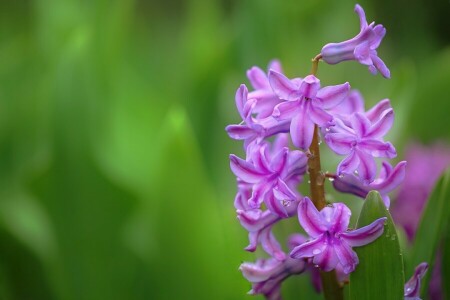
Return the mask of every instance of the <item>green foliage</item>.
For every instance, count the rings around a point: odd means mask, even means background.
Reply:
[[[386,208],[378,192],[372,191],[367,196],[359,217],[356,228],[359,228],[368,225],[380,217],[387,217],[383,235],[373,242],[367,245],[355,248],[355,250],[359,258],[360,262],[355,271],[351,273],[349,285],[347,291],[347,299],[374,299],[399,300],[403,299],[404,276],[403,263],[403,259],[394,223],[390,214]]]
[[[447,170],[441,177],[435,187],[428,201],[416,233],[412,255],[407,274],[412,274],[415,267],[422,262],[427,262],[429,265],[428,275],[424,277],[422,289],[423,291],[427,289],[434,266],[437,251],[440,244],[445,241],[445,237],[449,229],[450,209],[450,170]],[[449,245],[445,245],[445,250]]]

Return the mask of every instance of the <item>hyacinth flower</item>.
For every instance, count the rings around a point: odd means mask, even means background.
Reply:
[[[312,258],[313,264],[318,266],[324,271],[331,271],[339,264],[345,274],[351,273],[359,262],[358,257],[352,248],[365,245],[375,240],[383,233],[384,227],[385,217],[377,219],[371,224],[355,230],[347,231],[350,219],[351,213],[350,209],[343,203],[334,203],[332,207],[325,207],[319,212],[307,196],[300,203],[298,209],[298,216],[300,224],[306,232],[312,239],[296,247],[291,251],[290,256],[297,259]]]
[[[246,161],[234,155],[230,155],[230,167],[239,180],[252,185],[252,194],[248,202],[250,208],[259,208],[262,202],[274,213],[282,217],[288,217],[288,212],[285,210],[289,203],[297,200],[298,194],[289,187],[289,182],[293,180],[298,180],[300,174],[306,173],[306,157],[302,152],[297,150],[291,151],[286,147],[270,154],[268,141],[264,143],[253,145],[253,150],[249,152],[252,157]]]
[[[274,236],[272,232],[272,227],[283,218],[278,215],[273,213],[269,210],[253,209],[248,205],[248,201],[251,191],[245,185],[241,184],[239,191],[235,199],[235,205],[238,218],[241,224],[249,233],[249,245],[244,249],[253,253],[259,244],[260,244],[266,253],[278,260],[284,260],[286,256],[279,243]],[[295,215],[297,208],[298,201],[287,203],[285,209],[288,217]]]
[[[244,262],[239,268],[246,279],[252,283],[252,288],[249,292],[249,294],[254,295],[260,294],[265,296],[268,300],[277,300],[281,299],[281,285],[284,280],[290,276],[303,273],[308,267],[306,260],[299,260],[288,257],[282,261],[271,258],[267,259],[259,259],[254,263]],[[306,241],[305,237],[299,234],[290,236],[288,244],[291,250],[300,244]]]
[[[382,113],[377,122],[373,123],[363,113],[354,113],[350,121],[351,127],[336,118],[336,126],[334,126],[332,132],[327,133],[324,138],[330,148],[337,154],[346,156],[337,167],[337,171],[338,175],[350,174],[356,171],[363,182],[366,185],[372,182],[376,175],[376,163],[374,157],[386,157],[391,159],[396,156],[396,150],[390,142],[384,142],[383,137],[391,128],[394,118],[394,114],[392,109],[388,109]]]
[[[244,147],[246,148],[253,142],[259,143],[261,141],[265,138],[282,132],[287,132],[289,129],[289,125],[288,121],[283,122],[279,122],[270,116],[262,119],[257,119],[252,116],[253,112],[257,107],[258,99],[248,99],[248,89],[243,83],[236,92],[235,99],[237,109],[243,121],[239,124],[233,125],[228,125],[226,128],[227,133],[231,138],[244,141]]]
[[[320,88],[320,80],[313,75],[309,75],[302,79],[291,80],[282,74],[271,70],[268,77],[272,88],[280,99],[285,100],[274,108],[273,116],[280,121],[290,120],[290,132],[293,144],[297,147],[303,150],[307,150],[311,144],[313,137],[315,124],[327,127],[333,125],[333,116],[325,111],[339,104],[347,95],[350,89],[350,85],[346,83],[339,85]]]
[[[421,284],[421,280],[424,276],[426,273],[428,269],[428,264],[426,263],[420,263],[416,268],[414,274],[405,285],[404,288],[404,294],[405,300],[421,300],[420,296]]]
[[[384,78],[390,78],[390,72],[386,65],[378,56],[376,50],[379,46],[386,33],[386,29],[381,25],[375,25],[373,21],[371,24],[367,24],[365,13],[363,9],[360,5],[356,4],[355,11],[358,15],[360,20],[360,33],[351,39],[340,43],[330,43],[324,46],[321,51],[321,57],[327,64],[336,64],[343,61],[350,60],[355,60],[364,65],[368,65],[369,71],[373,74],[377,74],[378,70]]]
[[[335,189],[341,192],[355,195],[362,198],[366,197],[370,191],[375,190],[379,192],[386,207],[390,208],[390,198],[388,194],[399,186],[404,180],[406,172],[406,161],[401,161],[394,168],[387,162],[383,162],[379,176],[369,184],[364,184],[359,177],[352,174],[348,174],[342,177],[338,176],[333,176],[333,185]]]

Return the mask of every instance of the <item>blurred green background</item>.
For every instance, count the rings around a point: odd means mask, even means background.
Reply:
[[[236,220],[233,205],[235,182],[228,166],[228,153],[243,154],[240,143],[229,139],[224,130],[226,124],[240,122],[234,106],[234,92],[241,82],[247,83],[244,72],[254,64],[264,68],[272,58],[280,58],[287,76],[303,76],[309,72],[311,58],[327,43],[352,38],[360,29],[353,1],[183,0],[149,1],[2,0],[0,4],[0,299],[243,299],[250,287],[237,269],[242,260],[254,260],[255,254],[244,253],[248,237]],[[391,137],[400,153],[410,139],[426,142],[450,139],[448,116],[450,109],[450,3],[446,1],[360,1],[369,19],[385,25],[389,31],[378,52],[392,71],[391,81],[372,75],[363,67],[353,62],[334,66],[320,65],[319,74],[324,86],[348,81],[362,92],[370,106],[381,99],[390,98],[396,111],[396,122]],[[298,299],[311,299],[308,278],[292,278],[284,288]],[[279,231],[296,231],[299,227],[294,220]]]

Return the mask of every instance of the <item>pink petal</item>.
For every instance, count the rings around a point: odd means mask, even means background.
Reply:
[[[262,248],[270,255],[274,257],[275,259],[280,260],[280,261],[285,259],[286,255],[282,250],[280,245],[272,233],[271,228],[272,227],[269,227],[261,231],[260,240]]]
[[[230,167],[234,174],[239,178],[246,182],[251,183],[255,183],[259,182],[262,178],[263,174],[259,172],[248,162],[232,154],[230,156]]]
[[[298,207],[298,216],[300,224],[309,236],[315,238],[321,235],[326,231],[327,231],[327,227],[322,218],[322,216],[308,197],[305,197],[300,203]]]
[[[334,248],[330,245],[327,245],[322,252],[318,253],[313,259],[313,264],[318,265],[321,269],[323,271],[328,272],[334,269],[338,263],[339,261]]]
[[[334,107],[344,101],[345,98],[347,97],[350,90],[350,86],[348,82],[345,83],[340,85],[330,86],[325,87],[319,90],[316,97],[322,101],[323,105],[322,107],[325,109],[330,109]]]
[[[364,65],[368,65],[369,66],[373,64],[371,57],[371,51],[369,43],[366,41],[362,43],[355,47],[354,54],[356,60],[360,63]]]
[[[359,260],[355,252],[344,242],[342,242],[335,238],[333,247],[339,260],[339,262],[342,266],[343,272],[346,274],[353,272],[356,266],[359,262]]]
[[[359,177],[363,179],[364,183],[367,184],[373,181],[376,175],[377,170],[376,163],[374,159],[371,155],[361,151],[357,151],[357,154],[360,162],[357,169]]]
[[[292,141],[295,146],[303,150],[307,150],[310,146],[313,138],[314,130],[314,124],[311,120],[307,114],[307,111],[304,102],[302,106],[299,110],[297,115],[293,117],[291,122],[290,129]]]
[[[362,7],[358,4],[356,4],[354,9],[357,14],[358,14],[360,21],[360,29],[361,31],[366,27],[368,26],[366,19],[365,13]]]
[[[384,230],[384,224],[386,220],[386,217],[383,217],[376,220],[370,224],[366,226],[362,227],[358,229],[342,233],[339,235],[342,241],[352,247],[357,247],[366,245],[372,242],[382,235]]]
[[[390,71],[382,60],[376,55],[371,55],[371,60],[372,58],[373,63],[377,70],[381,73],[383,77],[388,78],[390,78]]]
[[[359,149],[364,149],[364,151],[371,154],[372,156],[377,157],[383,157],[394,158],[396,155],[396,151],[392,144],[389,142],[385,142],[374,139],[363,139],[358,145]]]
[[[289,236],[288,243],[289,249],[292,250],[296,247],[299,246],[304,243],[307,242],[307,237],[302,234],[291,234],[293,235]]]
[[[372,185],[372,188],[379,191],[382,194],[386,194],[390,192],[399,186],[403,181],[405,177],[406,173],[406,161],[400,161],[396,166],[389,174],[389,176],[384,180],[378,184],[374,185]]]
[[[386,30],[383,25],[379,24],[373,28],[374,37],[370,44],[371,49],[377,49],[380,44],[386,33]]]
[[[272,160],[270,164],[270,169],[277,173],[282,173],[284,169],[288,167],[288,161],[289,149],[286,147],[281,149],[282,150],[277,153],[276,153]]]
[[[275,59],[271,61],[270,62],[268,68],[268,70],[273,70],[279,73],[282,73],[282,69],[280,61],[276,59]]]
[[[294,248],[290,253],[290,257],[297,259],[313,257],[323,252],[327,247],[327,243],[326,238],[323,237],[325,236],[320,236],[320,237],[304,243]]]
[[[243,84],[242,83],[236,92],[235,97],[235,101],[237,109],[239,113],[243,120],[247,119],[246,118],[246,114],[244,112],[244,107],[247,101],[248,90],[246,86]]]
[[[270,211],[274,214],[282,218],[287,218],[288,216],[288,212],[287,214],[286,208],[283,204],[275,195],[276,194],[281,198],[283,197],[279,191],[275,191],[275,189],[272,189],[274,190],[268,192],[264,200],[265,200],[265,204]]]
[[[332,232],[338,233],[339,232],[343,232],[347,230],[349,224],[351,213],[350,209],[344,204],[342,203],[334,203],[332,208],[330,207],[326,207],[332,209],[332,213],[331,220],[328,222],[330,227],[329,226],[329,231]],[[324,209],[320,212],[324,211],[325,208]]]
[[[253,67],[247,71],[247,76],[251,84],[255,90],[260,89],[265,89],[270,88],[270,87],[267,76],[264,71],[263,71],[258,67],[255,66]]]
[[[251,138],[255,136],[256,136],[256,134],[254,130],[250,128],[246,125],[229,125],[225,129],[230,137],[233,139],[239,140],[243,140]]]
[[[327,134],[326,134],[324,139],[329,147],[337,154],[341,155],[345,155],[349,154],[355,142],[355,137],[346,133],[329,133]]]
[[[355,170],[356,170],[360,162],[358,155],[356,155],[356,152],[352,150],[348,156],[338,165],[337,170],[338,175],[344,174],[350,174]]]
[[[385,110],[392,108],[389,99],[384,99],[379,102],[373,107],[368,111],[366,113],[366,117],[371,121],[369,122],[374,123],[378,121],[382,115]]]
[[[355,113],[350,120],[352,127],[357,135],[360,137],[364,137],[368,133],[371,126],[370,122],[364,114],[360,113]]]
[[[394,120],[394,112],[392,108],[383,112],[382,116],[380,118],[376,123],[371,126],[368,132],[365,137],[370,138],[380,138],[384,136],[391,128],[393,124]]]
[[[278,96],[280,98],[286,100],[293,100],[298,93],[298,87],[293,83],[285,76],[282,74],[272,70],[269,73],[269,82],[273,90]]]
[[[302,96],[311,99],[315,98],[317,93],[320,88],[320,80],[313,75],[307,75],[303,80],[300,86],[299,91]]]
[[[267,280],[271,277],[282,271],[284,267],[283,262],[277,261],[279,260],[266,260],[264,264],[252,263],[248,263],[246,262],[242,263],[239,269],[247,280],[251,282],[262,282]]]
[[[328,127],[332,123],[333,119],[332,115],[331,115],[326,112],[321,108],[318,106],[316,106],[315,101],[308,101],[307,106],[308,104],[308,108],[309,116],[312,122],[313,122],[321,127]]]
[[[285,101],[275,106],[273,112],[272,116],[277,119],[280,120],[288,120],[294,117],[298,112],[300,105],[301,104],[297,101]]]

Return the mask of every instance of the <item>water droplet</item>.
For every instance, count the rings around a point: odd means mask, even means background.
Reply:
[[[312,251],[313,255],[317,255],[321,253],[322,251],[319,249],[315,249]]]
[[[328,178],[330,182],[333,182],[335,179],[331,177]]]
[[[344,174],[340,174],[339,177],[340,178],[344,178]]]
[[[409,287],[405,290],[408,292],[410,292],[412,289],[413,288]]]
[[[328,132],[332,129],[329,128],[326,128],[325,131]]]
[[[355,170],[354,173],[356,175],[358,175],[359,174],[357,170]]]
[[[312,181],[308,180],[308,184],[312,183],[310,182]]]
[[[391,237],[391,240],[395,241],[394,240],[396,239],[396,235],[394,233]]]
[[[319,265],[314,265],[315,268],[319,268]]]

